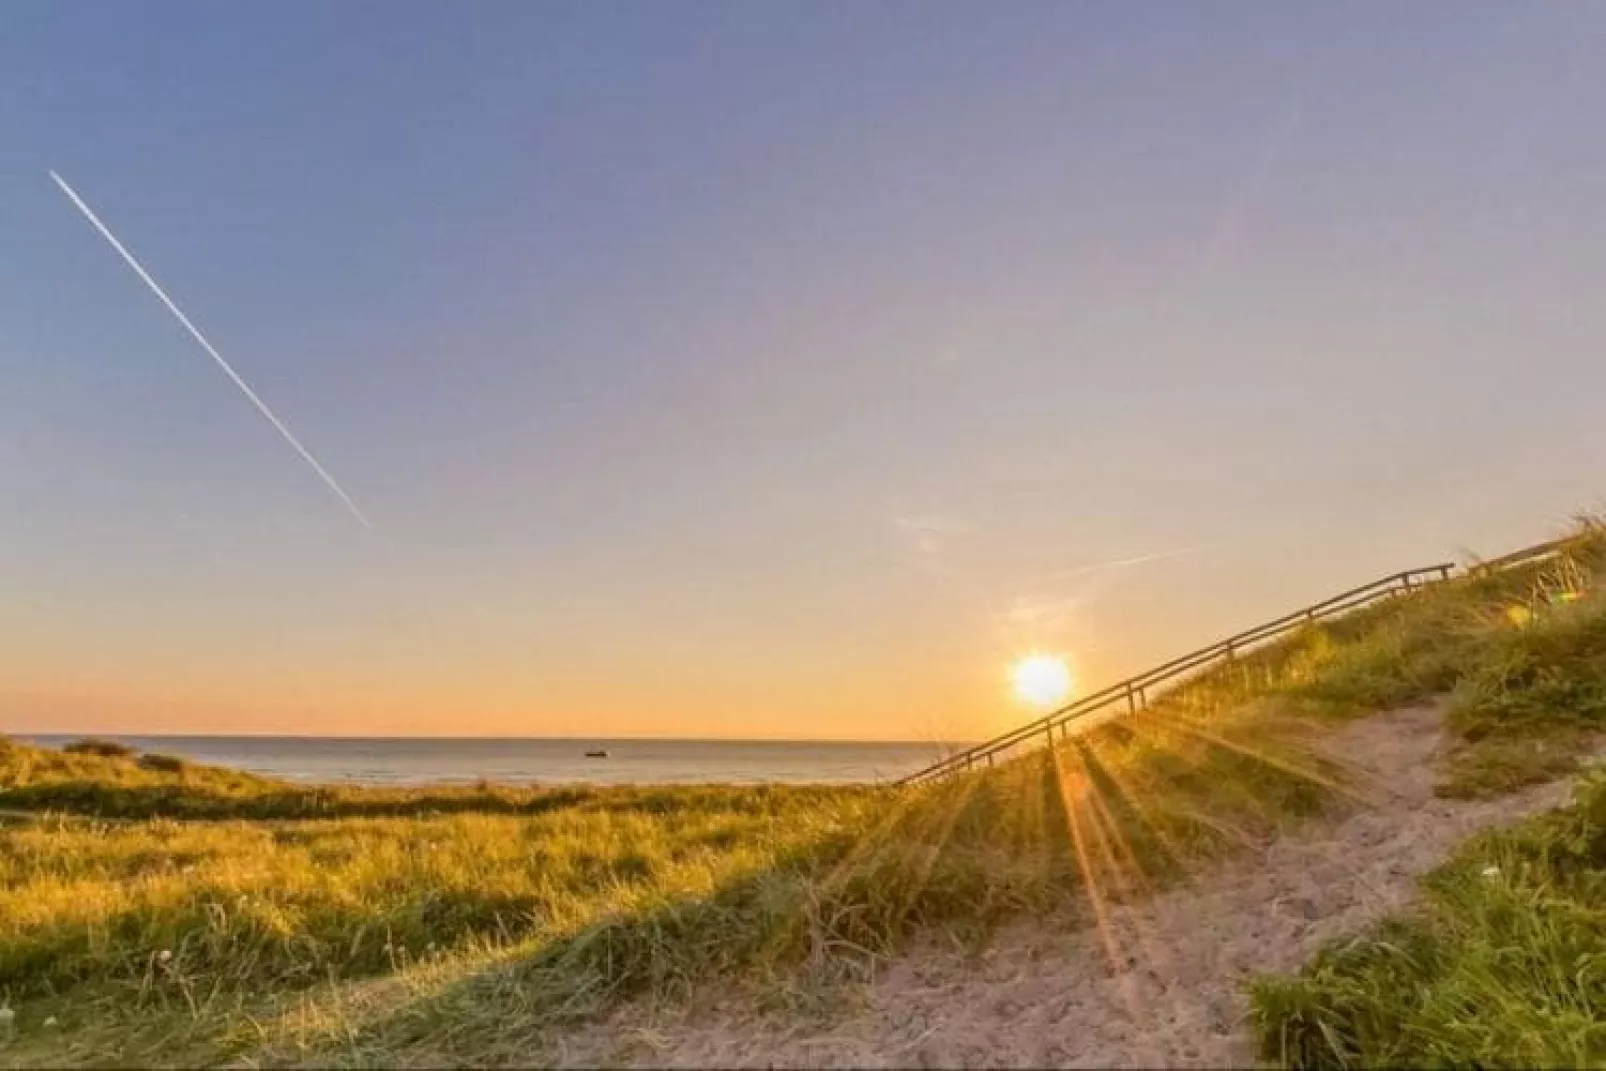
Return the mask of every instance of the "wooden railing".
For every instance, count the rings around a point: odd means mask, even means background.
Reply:
[[[1575,535],[1537,544],[1493,559],[1474,562],[1467,567],[1467,572],[1472,576],[1484,575],[1548,557],[1556,555],[1579,542],[1580,537]]]
[[[1111,707],[1123,706],[1131,713],[1148,706],[1151,689],[1168,682],[1173,689],[1182,679],[1217,663],[1230,661],[1272,639],[1322,619],[1341,614],[1386,597],[1403,594],[1449,579],[1456,566],[1445,563],[1393,574],[1257,626],[1078,699],[1036,721],[944,759],[897,782],[900,786],[929,781],[983,764],[992,765],[1001,753],[1026,745],[1052,743],[1056,729],[1069,736],[1069,724]],[[1539,555],[1520,552],[1522,561]],[[1510,565],[1520,559],[1515,555],[1508,557]]]

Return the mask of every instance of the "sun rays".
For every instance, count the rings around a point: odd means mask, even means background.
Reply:
[[[1015,697],[1022,702],[1040,709],[1049,709],[1060,705],[1068,699],[1073,689],[1073,678],[1068,664],[1062,657],[1046,654],[1032,654],[1018,660],[1010,669],[1010,682]]]

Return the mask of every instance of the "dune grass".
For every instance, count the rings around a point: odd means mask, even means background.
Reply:
[[[702,981],[740,978],[766,1001],[810,1001],[843,980],[866,977],[880,958],[921,935],[976,944],[998,923],[1024,914],[1075,914],[1092,866],[1106,896],[1131,895],[1331,803],[1330,771],[1290,749],[1279,761],[1268,715],[1246,709],[1200,728],[1184,717],[1137,732],[1113,724],[1074,746],[919,790],[779,787],[569,790],[513,797],[521,812],[406,813],[431,791],[383,795],[331,789],[347,809],[385,804],[397,814],[308,819],[250,818],[287,788],[195,767],[156,772],[127,757],[107,758],[102,782],[86,756],[11,755],[9,769],[29,768],[29,781],[5,791],[5,806],[48,801],[50,812],[0,828],[0,997],[18,1012],[10,1053],[21,1063],[222,1062],[267,1048],[281,1061],[410,1063],[425,1048],[440,1062],[530,1061],[554,1028],[627,996],[682,1000]],[[385,1008],[330,1015],[387,978]],[[161,806],[177,817],[106,819]]]
[[[173,1033],[183,1027],[192,1063],[224,1060],[263,1042],[250,1024],[292,998],[387,976],[458,977],[448,986],[380,1016],[302,1040],[320,1061],[397,1062],[410,1047],[456,1036],[475,1048],[440,1052],[442,1060],[480,1060],[491,1045],[529,1060],[551,1028],[623,996],[683,999],[699,981],[741,976],[776,998],[814,981],[862,977],[880,957],[922,932],[973,942],[1011,916],[1074,910],[1083,875],[1070,844],[1086,841],[1086,854],[1122,850],[1136,863],[1099,862],[1130,885],[1166,880],[1198,857],[1223,850],[1327,800],[1319,781],[1179,732],[1168,740],[1134,733],[1104,749],[1091,744],[900,797],[870,788],[596,790],[592,799],[528,815],[479,814],[296,821],[106,821],[60,814],[0,830],[0,990],[17,1010],[28,1062],[143,1062],[174,1059]],[[61,1049],[42,1022],[51,1017],[77,1048]]]
[[[89,740],[68,745],[60,751],[27,746],[0,738],[0,811],[89,815],[108,820],[167,818],[195,820],[277,820],[399,816],[424,817],[454,813],[533,814],[575,805],[670,809],[694,806],[704,789],[599,789],[586,786],[541,787],[482,784],[391,788],[354,785],[305,785],[158,754],[139,754],[121,744]]]
[[[1497,795],[1573,772],[1595,738],[1606,729],[1606,592],[1598,581],[1606,575],[1606,533],[1592,521],[1584,525],[1559,556],[1503,572],[1459,579],[1404,603],[1390,603],[1368,609],[1290,647],[1311,665],[1303,675],[1287,677],[1272,690],[1309,711],[1343,714],[1370,711],[1443,696],[1448,708],[1448,723],[1460,742],[1437,789],[1442,796],[1463,798]]]
[[[17,1012],[0,1064],[217,1063],[528,1063],[542,1058],[557,1029],[628,997],[682,1002],[707,982],[742,986],[754,1001],[801,1012],[916,939],[976,945],[998,924],[1028,914],[1077,922],[1100,900],[1140,896],[1210,859],[1262,841],[1293,821],[1355,802],[1343,771],[1309,746],[1323,721],[1451,692],[1469,756],[1446,790],[1496,791],[1538,774],[1495,766],[1540,732],[1588,732],[1591,717],[1533,714],[1523,698],[1594,695],[1545,668],[1592,666],[1597,604],[1588,580],[1602,557],[1599,538],[1587,534],[1564,560],[1452,583],[1331,621],[1205,674],[1141,712],[1016,761],[916,789],[761,787],[507,789],[494,786],[390,790],[298,785],[157,757],[0,746],[0,886],[0,1001]]]
[[[1389,919],[1364,936],[1331,944],[1295,978],[1262,978],[1252,990],[1255,1021],[1264,1056],[1298,1068],[1390,1066],[1597,1067],[1606,1062],[1606,776],[1595,774],[1579,787],[1572,805],[1512,829],[1477,837],[1424,882],[1424,904],[1414,913]]]
[[[1425,881],[1421,909],[1389,919],[1362,937],[1332,943],[1295,977],[1263,977],[1252,989],[1255,1024],[1264,1056],[1301,1068],[1376,1066],[1600,1066],[1606,1063],[1606,774],[1594,773],[1578,788],[1571,805],[1508,830],[1475,838]],[[1484,797],[1552,779],[1592,763],[1606,726],[1606,595],[1593,580],[1602,560],[1598,533],[1575,552],[1538,570],[1524,599],[1503,598],[1504,621],[1485,615],[1459,629],[1453,641],[1473,654],[1451,680],[1448,723],[1462,741],[1438,790],[1452,797]]]

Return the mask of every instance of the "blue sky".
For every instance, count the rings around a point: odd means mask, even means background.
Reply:
[[[1064,653],[1088,685],[1384,571],[1546,536],[1571,510],[1601,505],[1603,201],[1606,12],[1586,5],[1024,4],[39,4],[11,2],[0,51],[0,493],[10,506],[0,570],[0,626],[16,659],[0,678],[0,727],[36,730],[443,732],[895,737],[983,732],[1015,721],[1003,669],[1028,648]],[[226,380],[47,179],[66,176],[375,521],[365,532]],[[1126,568],[1087,566],[1175,550],[1188,553]]]

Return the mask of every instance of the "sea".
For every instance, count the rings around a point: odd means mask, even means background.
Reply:
[[[204,764],[226,766],[293,781],[394,785],[488,781],[511,784],[870,783],[889,781],[922,768],[953,750],[955,745],[915,742],[819,742],[641,739],[431,738],[346,738],[242,736],[112,736],[101,737],[120,741],[140,751],[176,755]],[[84,735],[18,735],[14,738],[48,747],[59,747]]]

